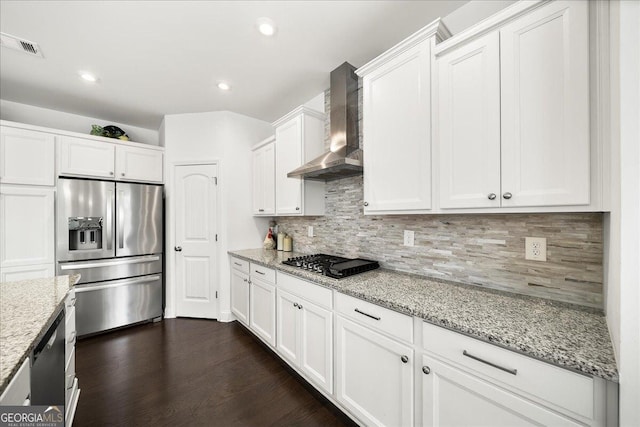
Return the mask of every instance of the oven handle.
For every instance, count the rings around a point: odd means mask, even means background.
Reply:
[[[120,281],[116,283],[112,283],[101,285],[90,285],[76,286],[75,289],[76,293],[80,293],[93,291],[113,288],[135,284],[145,283],[160,280],[162,276],[156,275],[148,276]]]
[[[77,270],[94,268],[99,267],[106,267],[130,264],[134,264],[152,262],[161,260],[159,256],[146,256],[146,257],[131,259],[125,259],[113,261],[101,261],[86,263],[66,263],[60,265],[60,270]]]

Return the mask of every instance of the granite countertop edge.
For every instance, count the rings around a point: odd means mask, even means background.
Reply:
[[[0,385],[0,394],[3,393],[23,363],[34,349],[37,343],[41,340],[65,306],[66,294],[53,309],[51,313],[40,329],[34,339],[24,347],[21,355],[17,362],[5,377]],[[69,287],[67,293],[74,288],[72,287],[79,282],[81,276],[76,274],[69,276]],[[50,279],[52,287],[58,277],[60,276],[57,276]]]
[[[476,326],[457,322],[445,313],[435,315],[427,313],[409,302],[393,300],[368,293],[365,289],[350,289],[350,282],[354,277],[363,278],[367,273],[339,280],[301,270],[281,263],[285,258],[306,255],[294,252],[285,253],[258,249],[230,250],[228,254],[247,261],[256,263],[309,281],[319,285],[407,315],[419,317],[427,322],[492,344],[580,374],[597,377],[614,382],[619,382],[617,367],[612,355],[604,364],[584,357],[570,357],[566,354],[559,354],[536,347],[534,342],[522,338],[520,342],[507,339]],[[521,301],[534,301],[543,300],[544,305],[554,307],[558,310],[569,312],[573,311],[588,313],[605,318],[600,310],[559,302],[493,289],[487,289],[476,286],[402,272],[380,269],[386,274],[425,283],[437,283],[454,286],[464,292],[479,292],[497,295],[513,301],[514,305]],[[607,333],[606,338],[610,344],[610,338]],[[557,325],[559,330],[564,325]]]

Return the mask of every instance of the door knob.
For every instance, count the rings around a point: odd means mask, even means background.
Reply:
[[[175,246],[174,249],[176,252],[180,252],[182,251],[182,247],[180,246]]]

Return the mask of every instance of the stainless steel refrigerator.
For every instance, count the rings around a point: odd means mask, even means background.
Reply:
[[[58,274],[81,274],[80,282],[76,286],[76,314],[77,332],[79,336],[95,333],[143,321],[161,318],[163,309],[163,194],[161,185],[153,185],[66,178],[59,178],[57,190],[56,228],[57,243],[56,252]]]

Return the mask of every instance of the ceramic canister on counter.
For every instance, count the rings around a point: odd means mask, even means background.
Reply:
[[[291,252],[292,250],[292,237],[288,235],[285,235],[283,239],[283,251],[286,252]]]
[[[283,251],[284,241],[285,233],[283,232],[279,232],[277,235],[277,250],[282,251]]]

